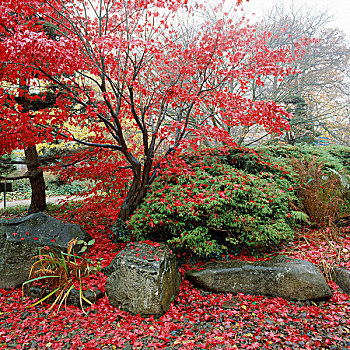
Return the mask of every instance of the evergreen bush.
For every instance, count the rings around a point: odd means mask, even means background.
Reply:
[[[229,245],[242,245],[252,247],[265,247],[292,238],[294,217],[303,218],[291,211],[289,203],[296,200],[293,188],[295,184],[290,174],[277,162],[272,162],[260,152],[245,148],[224,148],[205,149],[198,152],[185,154],[182,158],[184,162],[183,166],[168,165],[153,184],[143,203],[136,211],[128,223],[136,239],[166,240],[179,248],[189,250],[200,256],[205,256],[222,251]]]

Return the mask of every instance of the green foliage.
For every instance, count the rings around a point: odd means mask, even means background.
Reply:
[[[0,156],[0,174],[3,176],[8,175],[15,170],[15,166],[7,163],[8,162],[12,160],[13,160],[11,155],[7,154],[3,154],[5,155]]]
[[[278,145],[261,147],[257,150],[268,156],[269,156],[271,160],[280,162],[283,166],[289,170],[291,170],[291,159],[294,158],[298,159],[303,158],[305,162],[310,162],[317,158],[317,162],[323,162],[323,170],[333,169],[339,172],[344,171],[342,170],[350,171],[350,147],[345,147],[336,145],[328,146],[309,145],[308,144],[295,146],[287,145]]]
[[[145,239],[166,240],[180,248],[189,250],[200,256],[209,256],[215,253],[219,253],[229,245],[259,247],[275,244],[293,237],[293,227],[298,225],[327,222],[339,218],[349,208],[349,178],[346,172],[350,164],[350,148],[335,146],[323,147],[308,145],[293,146],[285,145],[264,147],[255,150],[244,148],[228,148],[210,149],[189,153],[182,157],[185,163],[179,166],[173,163],[166,169],[152,186],[151,191],[131,219],[129,223],[136,239]]]
[[[347,172],[350,172],[350,147],[346,147],[337,145],[333,145],[331,146],[327,146],[327,148],[326,148],[330,154],[338,159]],[[339,169],[334,169],[337,170]]]
[[[46,181],[46,196],[48,197],[66,195],[71,195],[78,194],[82,192],[86,189],[86,184],[82,181],[76,181],[69,183],[59,184],[53,181]],[[7,193],[7,198],[10,202],[12,200],[16,200],[31,199],[31,188],[30,183],[28,179],[21,179],[12,182],[13,186],[13,192]]]
[[[6,208],[0,209],[0,214],[4,217],[14,217],[23,216],[27,215],[28,209],[28,205],[19,205],[17,206],[7,206]],[[58,211],[60,209],[60,205],[59,205],[52,203],[47,203],[47,208],[46,213],[54,212]]]
[[[131,232],[129,231],[127,226],[125,222],[119,218],[112,224],[111,230],[112,232],[112,236],[116,239],[113,241],[125,242],[129,242],[131,238]]]
[[[341,185],[344,189],[349,190],[350,188],[349,175],[346,173],[340,173],[337,171],[333,169],[328,169],[330,170],[330,176],[331,174],[332,173],[338,177],[340,181]]]
[[[293,117],[290,122],[291,129],[294,136],[294,141],[298,143],[304,143],[311,144],[316,142],[317,138],[320,134],[315,128],[314,122],[308,114],[308,108],[306,100],[300,96],[296,95],[297,96],[291,96],[284,100],[287,105],[287,111],[292,113]]]
[[[88,247],[93,245],[95,243],[95,239],[93,239],[91,240],[87,242],[86,242],[83,240],[78,240],[76,243],[76,244],[81,245],[82,245],[82,246],[78,253],[82,253],[86,251]]]
[[[309,216],[305,213],[301,211],[297,211],[293,210],[289,213],[291,213],[291,218],[296,221],[299,222],[310,224]]]
[[[167,242],[173,245],[182,247],[186,249],[195,252],[199,256],[209,256],[216,252],[223,252],[221,251],[227,247],[223,246],[220,246],[217,241],[213,239],[209,233],[209,228],[199,226],[190,231],[186,232],[182,232],[179,237],[175,237]]]
[[[86,189],[86,183],[85,183],[81,181],[73,181],[75,182],[66,183],[61,185],[57,185],[53,183],[49,183],[47,186],[47,194],[48,196],[67,195],[71,195],[78,194]]]
[[[187,167],[168,166],[154,183],[145,200],[131,218],[129,224],[136,239],[144,239],[167,240],[181,248],[192,251],[201,257],[220,252],[227,244],[260,247],[278,243],[293,236],[293,219],[290,214],[289,203],[296,200],[293,190],[294,183],[292,178],[279,163],[273,163],[261,153],[245,148],[221,148],[217,149],[207,149],[184,156]]]

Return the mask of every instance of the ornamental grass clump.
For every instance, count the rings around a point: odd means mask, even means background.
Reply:
[[[99,267],[91,266],[88,259],[75,255],[73,251],[74,244],[81,244],[82,247],[79,253],[84,251],[96,241],[94,240],[87,242],[81,240],[73,239],[67,244],[67,253],[61,252],[59,256],[48,248],[45,254],[40,251],[39,255],[33,257],[36,261],[32,264],[29,274],[28,281],[24,282],[22,288],[22,294],[24,298],[25,291],[30,292],[30,288],[35,286],[41,288],[41,298],[26,308],[33,307],[45,301],[53,300],[49,310],[52,310],[55,305],[58,305],[58,311],[64,302],[65,306],[71,292],[75,289],[79,291],[79,299],[81,307],[84,313],[83,302],[92,305],[93,303],[84,296],[85,290],[90,290],[96,296],[95,292],[86,285],[85,280],[89,278],[91,272],[98,270]]]

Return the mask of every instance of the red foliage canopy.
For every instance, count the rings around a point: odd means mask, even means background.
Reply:
[[[262,85],[261,77],[274,76],[281,79],[292,72],[289,65],[300,53],[308,41],[302,40],[292,46],[272,49],[267,46],[271,33],[258,34],[255,27],[240,21],[236,23],[229,18],[223,18],[214,23],[206,23],[191,36],[182,35],[180,18],[195,10],[184,0],[134,0],[126,2],[101,0],[94,2],[82,0],[13,0],[0,2],[0,54],[2,87],[0,91],[0,101],[2,110],[0,134],[0,153],[53,139],[74,141],[82,145],[108,151],[102,158],[117,161],[116,169],[130,169],[132,181],[121,211],[121,218],[127,218],[141,200],[155,177],[159,163],[190,143],[195,148],[202,139],[216,140],[229,144],[234,143],[227,131],[233,126],[259,124],[271,132],[280,132],[288,127],[289,114],[274,102],[256,101],[246,94],[250,82]],[[50,87],[57,95],[56,106],[53,114],[46,110],[34,111],[35,100],[47,98],[38,88],[39,84]],[[83,138],[74,132],[78,128],[89,129],[89,137]],[[16,97],[24,99],[29,107],[23,111],[16,103]],[[91,161],[95,170],[96,157]],[[89,167],[87,159],[83,166]],[[121,181],[117,175],[115,182]]]

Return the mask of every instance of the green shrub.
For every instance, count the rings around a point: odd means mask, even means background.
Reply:
[[[46,189],[47,196],[73,195],[78,194],[85,191],[88,184],[83,181],[75,181],[71,182],[62,184],[51,183],[49,182]]]
[[[266,155],[264,156],[269,156],[272,161],[279,161],[286,169],[291,170],[290,166],[291,166],[290,160],[294,158],[299,159],[303,158],[304,161],[311,162],[316,158],[318,163],[323,163],[323,169],[327,172],[329,168],[340,172],[344,170],[350,172],[350,147],[345,147],[336,145],[326,146],[311,145],[303,144],[297,146],[285,145],[281,145],[267,146],[259,148],[258,151]]]
[[[337,145],[327,146],[329,153],[333,155],[335,157],[340,161],[347,172],[350,172],[350,147],[346,147]]]
[[[188,167],[183,167],[181,171],[171,165],[165,169],[155,182],[144,201],[131,218],[129,224],[136,239],[166,240],[178,247],[192,251],[200,256],[206,256],[224,249],[228,245],[240,245],[258,247],[272,245],[293,237],[293,220],[289,204],[296,199],[293,191],[294,181],[280,164],[271,162],[260,153],[244,148],[220,148],[218,149],[206,149],[196,153],[190,153],[183,157]]]
[[[0,174],[4,176],[7,175],[8,175],[14,171],[15,170],[15,166],[7,163],[14,159],[13,158],[12,156],[8,154],[5,154],[0,156]]]

